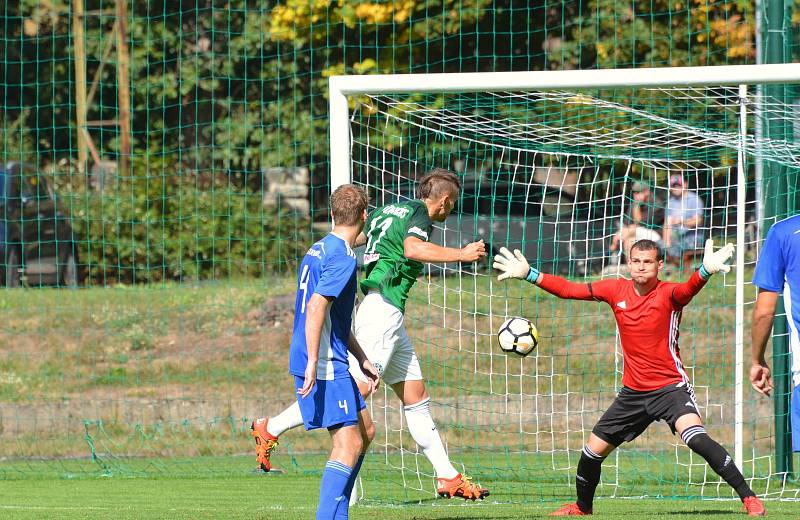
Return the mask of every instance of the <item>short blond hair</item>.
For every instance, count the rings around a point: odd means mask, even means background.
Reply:
[[[369,198],[367,192],[361,187],[351,184],[344,184],[335,189],[331,195],[330,202],[331,210],[334,220],[337,225],[348,226],[356,225],[369,205]]]
[[[457,196],[461,189],[461,183],[458,177],[452,172],[443,168],[434,168],[424,175],[419,181],[417,188],[417,197],[420,199],[436,199],[446,194],[455,192]]]

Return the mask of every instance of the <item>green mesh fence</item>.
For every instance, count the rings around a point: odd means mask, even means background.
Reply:
[[[17,289],[0,293],[5,318],[0,329],[0,475],[14,478],[35,475],[209,475],[250,471],[254,465],[248,427],[253,417],[275,413],[292,400],[285,368],[294,288],[294,267],[309,241],[326,230],[329,189],[327,77],[334,74],[498,71],[755,63],[756,14],[752,5],[739,2],[488,2],[313,2],[213,3],[19,0],[0,7],[0,168],[2,172],[2,282]],[[569,495],[575,447],[618,380],[613,357],[614,331],[603,312],[511,291],[499,304],[484,266],[474,275],[447,266],[419,285],[409,315],[444,435],[456,459],[485,484],[503,483],[533,499]],[[491,244],[511,238],[509,230],[474,231],[489,208],[493,222],[512,226],[532,217],[519,240],[548,260],[545,269],[578,277],[593,276],[615,264],[607,250],[609,227],[631,199],[620,182],[644,177],[663,190],[666,172],[653,161],[678,163],[709,206],[710,229],[718,236],[729,230],[733,217],[731,143],[700,151],[654,139],[632,156],[624,139],[531,144],[515,136],[476,142],[465,127],[448,134],[394,118],[388,127],[377,114],[366,126],[389,159],[379,169],[393,175],[360,179],[387,201],[411,192],[415,172],[428,165],[450,165],[470,180],[457,214],[457,232],[440,235],[445,242],[488,233]],[[644,92],[636,103],[591,91],[585,99],[524,99],[509,103],[471,94],[446,100],[454,115],[477,111],[488,120],[535,124],[540,115],[558,113],[561,125],[592,128],[612,117],[619,123],[641,121],[640,110],[712,133],[729,131],[737,118],[725,110],[706,110],[684,98],[706,95],[696,92],[667,99]],[[615,461],[602,493],[725,496],[699,462],[678,449],[658,432]],[[707,385],[709,422],[727,425],[732,368],[724,349],[731,341],[732,287],[720,281],[699,299],[684,324],[696,382]],[[430,469],[401,431],[396,403],[386,400],[378,455],[365,465],[364,486],[385,486],[400,499],[431,495]],[[533,378],[530,366],[486,350],[497,315],[513,312],[536,317],[552,356],[550,375]],[[318,469],[304,457],[319,453],[322,436],[287,433],[276,463],[289,468]],[[765,428],[751,431],[753,475],[770,475],[773,411],[758,406]],[[573,195],[537,182],[533,195],[510,189],[541,169],[581,172]],[[766,199],[793,202],[779,211],[796,210],[796,182],[763,192]],[[549,408],[547,425],[524,422],[520,411],[532,403]],[[375,156],[353,150],[358,172],[376,171]],[[779,21],[787,39],[798,23],[787,9]],[[694,475],[691,480],[672,478],[676,460]],[[579,224],[580,239],[560,235],[565,223]],[[748,223],[756,213],[754,184],[748,187]],[[534,476],[546,483],[534,497],[525,483]],[[478,398],[471,409],[455,406],[466,392]],[[388,99],[374,99],[384,113],[397,113]],[[594,99],[631,106],[623,113]],[[510,412],[498,424],[497,405]],[[791,176],[797,166],[780,163]],[[442,101],[421,96],[422,105]],[[571,196],[575,210],[561,205]]]

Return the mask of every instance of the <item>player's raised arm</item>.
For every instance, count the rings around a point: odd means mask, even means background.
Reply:
[[[308,359],[304,377],[304,384],[298,392],[300,396],[305,397],[311,392],[316,380],[316,369],[319,356],[319,349],[322,331],[327,315],[327,310],[334,298],[314,293],[311,296],[306,307],[306,313],[305,330]]]
[[[705,247],[703,261],[699,269],[685,282],[676,286],[672,296],[675,301],[681,305],[685,305],[689,303],[694,296],[703,288],[712,275],[718,272],[730,272],[731,266],[725,263],[734,253],[734,245],[729,243],[724,246],[717,251],[714,251],[712,238],[705,241]]]
[[[482,240],[468,244],[461,249],[442,246],[411,236],[405,238],[403,243],[404,249],[404,256],[409,259],[421,262],[474,262],[486,256],[485,245]]]
[[[498,276],[498,282],[510,278],[523,279],[558,297],[566,299],[591,300],[597,299],[593,293],[591,284],[574,283],[558,276],[541,273],[538,269],[531,267],[521,251],[515,249],[513,254],[506,247],[501,247],[499,254],[494,257],[493,267],[501,272]]]

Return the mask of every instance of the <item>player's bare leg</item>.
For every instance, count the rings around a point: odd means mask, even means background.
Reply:
[[[363,446],[362,449],[362,454],[367,451],[369,446],[374,439],[375,433],[375,425],[366,408],[359,412],[359,416],[360,420],[359,425],[359,429],[362,439]],[[370,396],[368,384],[359,380],[355,380],[358,388],[363,398],[365,399]]]
[[[437,477],[437,491],[440,496],[448,498],[459,497],[469,500],[482,499],[489,495],[489,490],[482,487],[470,481],[469,477],[464,476],[455,469],[449,459],[436,426],[431,416],[429,407],[430,399],[424,384],[423,380],[408,380],[391,385],[393,390],[403,403],[406,420],[410,433],[434,467]]]
[[[357,425],[342,427],[331,431],[332,445],[330,460],[338,461],[348,466],[353,467],[358,457],[362,450],[361,434]]]
[[[358,474],[362,463],[368,449],[375,436],[375,427],[370,415],[365,408],[359,412],[359,428],[362,440],[362,449],[354,468],[354,473]],[[358,502],[358,493],[354,491],[356,479],[354,479],[351,485],[346,488],[346,494],[349,498],[349,504],[352,505]],[[361,394],[366,399],[369,395],[369,388],[368,384],[356,379],[356,383]]]
[[[576,485],[577,499],[576,503],[567,504],[550,514],[550,516],[583,516],[592,514],[594,493],[600,480],[602,462],[616,447],[592,433],[583,449],[576,473]]]
[[[739,495],[749,516],[765,516],[766,512],[763,504],[748,485],[740,471],[736,466],[728,452],[719,444],[708,436],[703,425],[702,420],[697,414],[691,413],[679,417],[675,424],[675,428],[686,445],[705,460],[713,470],[725,480]]]
[[[352,424],[329,431],[332,439],[332,449],[324,470],[320,487],[320,497],[316,516],[317,520],[333,520],[337,518],[348,518],[349,501],[343,499],[349,485],[350,490],[357,475],[355,467],[362,449],[362,439],[359,425]],[[359,416],[359,424],[363,418]]]

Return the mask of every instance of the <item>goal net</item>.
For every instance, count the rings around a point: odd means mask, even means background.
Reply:
[[[683,366],[694,385],[698,405],[710,434],[731,452],[756,493],[770,497],[800,497],[776,455],[776,418],[772,401],[758,397],[743,374],[749,363],[749,317],[755,292],[750,280],[764,229],[771,221],[763,214],[771,196],[795,201],[800,149],[793,124],[799,113],[797,82],[765,87],[754,79],[747,86],[702,84],[677,86],[533,88],[471,90],[458,78],[440,77],[443,88],[413,90],[414,79],[387,79],[382,91],[375,79],[360,93],[358,78],[350,78],[348,118],[332,117],[331,136],[347,135],[349,147],[332,141],[334,185],[351,181],[369,188],[373,207],[414,197],[415,181],[431,167],[447,167],[459,173],[464,188],[454,212],[436,228],[432,241],[456,248],[482,238],[493,255],[501,246],[520,249],[539,270],[583,282],[626,275],[624,243],[614,239],[639,218],[639,237],[655,237],[669,251],[662,280],[683,280],[699,265],[704,238],[737,243],[736,267],[730,274],[715,276],[683,312],[679,344]],[[502,487],[525,501],[573,494],[576,464],[590,431],[621,386],[623,359],[612,312],[605,304],[561,300],[523,282],[497,282],[488,261],[473,265],[430,265],[407,304],[406,326],[422,365],[434,417],[454,463],[477,481]],[[654,423],[636,441],[624,445],[605,461],[598,496],[671,496],[734,497],[732,490],[663,423]],[[405,493],[433,494],[435,482],[432,467],[406,431],[401,402],[386,388],[368,403],[379,430],[363,475],[365,483],[400,473]],[[496,344],[495,331],[507,316],[526,316],[538,326],[539,348],[525,359],[504,354]],[[664,216],[685,200],[700,200],[698,227],[664,229]],[[346,152],[344,176],[335,161]],[[332,93],[332,111],[343,105]],[[418,83],[433,84],[428,75]]]

